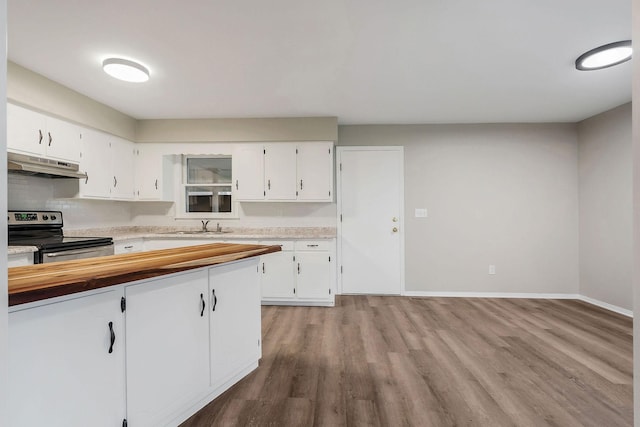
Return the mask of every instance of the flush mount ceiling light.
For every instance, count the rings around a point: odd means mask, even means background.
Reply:
[[[129,82],[146,82],[149,78],[149,70],[144,66],[133,61],[119,58],[108,58],[103,61],[103,68],[106,73],[115,78]]]
[[[632,51],[631,40],[627,40],[608,44],[598,47],[587,52],[580,56],[575,62],[576,69],[584,71],[593,70],[597,70],[606,68],[623,63],[631,59],[632,55]]]

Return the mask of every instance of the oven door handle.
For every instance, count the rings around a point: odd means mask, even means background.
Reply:
[[[99,251],[105,247],[103,246],[97,246],[99,247],[94,247],[90,249],[82,250],[71,250],[59,252],[51,253],[44,253],[44,256],[53,258],[54,257],[73,255],[80,254],[91,253]]]

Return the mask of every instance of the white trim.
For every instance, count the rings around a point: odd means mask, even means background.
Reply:
[[[421,291],[405,291],[402,296],[413,297],[438,297],[481,298],[516,298],[539,299],[576,299],[617,313],[628,317],[633,318],[633,311],[578,294],[546,293],[511,293],[489,292],[443,292]]]
[[[336,254],[336,273],[337,277],[336,282],[338,295],[342,295],[342,275],[340,269],[342,265],[342,224],[340,220],[340,214],[342,210],[341,193],[342,176],[340,172],[341,157],[343,151],[393,151],[400,152],[402,159],[400,166],[400,175],[399,180],[401,188],[399,212],[400,218],[400,294],[404,296],[405,290],[405,235],[404,230],[406,226],[404,207],[405,200],[404,155],[404,146],[337,146],[335,151],[336,155],[336,165],[335,169],[336,173],[336,195],[337,211],[336,215],[337,225]]]
[[[584,302],[606,309],[628,317],[633,318],[633,311],[611,304],[581,295],[577,298]]]
[[[475,298],[517,298],[540,299],[580,299],[580,294],[544,293],[512,293],[490,292],[441,292],[419,291],[407,291],[402,295],[412,297],[452,297]]]

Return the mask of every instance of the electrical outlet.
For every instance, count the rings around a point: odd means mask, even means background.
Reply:
[[[496,269],[495,265],[489,265],[489,269],[488,274],[491,275],[495,275],[496,273]]]
[[[418,218],[426,218],[428,215],[427,209],[425,208],[416,208],[415,211],[415,217]]]

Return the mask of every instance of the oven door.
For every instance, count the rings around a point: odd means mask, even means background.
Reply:
[[[48,263],[97,257],[110,255],[114,255],[114,248],[113,244],[108,245],[66,250],[40,250],[40,262],[44,264]]]

